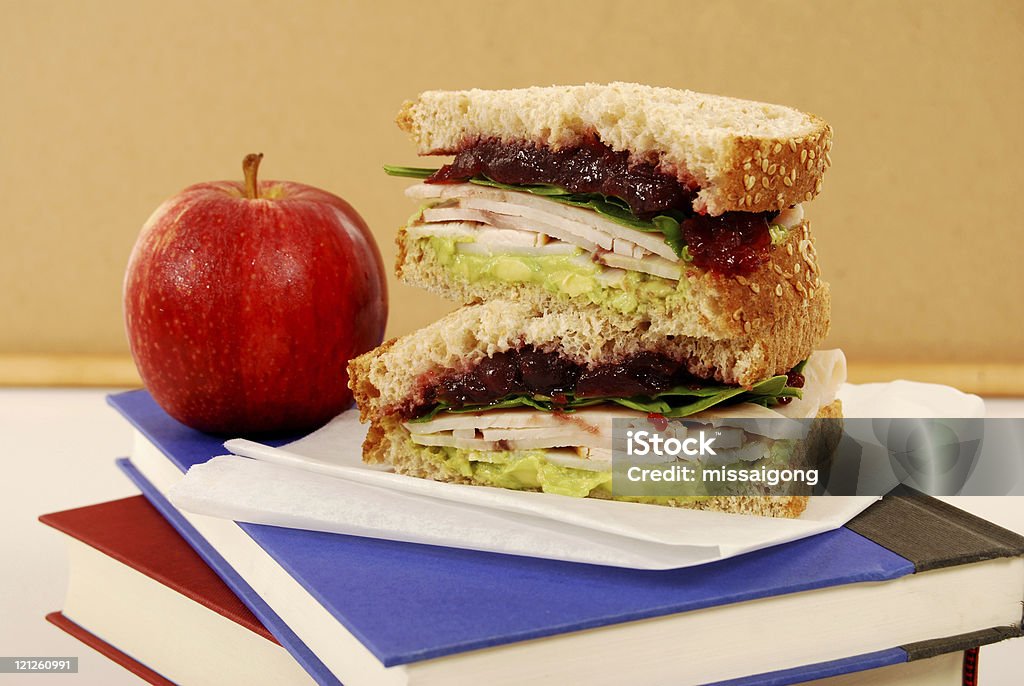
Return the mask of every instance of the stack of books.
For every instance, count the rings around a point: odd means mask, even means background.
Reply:
[[[71,574],[66,606],[46,619],[149,682],[157,684],[601,684],[976,684],[978,646],[1020,635],[1024,594],[1024,538],[936,500],[907,490],[891,494],[838,530],[703,566],[667,571],[637,571],[233,522],[179,511],[164,496],[189,467],[224,452],[219,440],[184,427],[166,415],[143,390],[112,396],[111,403],[136,428],[132,457],[117,462],[143,495],[43,516],[41,520],[69,537]]]

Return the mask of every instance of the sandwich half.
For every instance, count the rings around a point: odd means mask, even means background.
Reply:
[[[404,106],[397,119],[423,155],[453,155],[451,163],[435,168],[386,167],[389,173],[416,179],[406,194],[420,206],[399,233],[397,271],[400,279],[466,305],[506,297],[557,313],[584,310],[622,332],[641,331],[653,337],[672,338],[690,374],[730,384],[749,385],[796,366],[828,333],[830,305],[828,285],[820,279],[814,244],[802,205],[819,193],[823,176],[830,163],[832,129],[818,117],[785,107],[664,88],[616,83],[497,91],[430,91]]]
[[[750,385],[727,384],[692,374],[686,362],[692,352],[686,342],[640,330],[628,336],[590,309],[546,312],[525,301],[495,300],[464,307],[433,324],[354,359],[349,366],[349,380],[363,420],[371,424],[364,446],[364,461],[391,464],[398,473],[442,481],[554,493],[566,496],[612,498],[612,419],[628,419],[657,426],[670,418],[683,417],[720,428],[739,418],[775,421],[729,434],[714,459],[719,464],[793,468],[813,462],[803,451],[781,450],[789,436],[777,434],[778,421],[841,417],[837,391],[845,377],[845,360],[839,351],[812,352],[807,348],[795,368],[765,377]],[[798,516],[807,503],[806,493],[749,486],[734,492],[629,499],[658,504],[786,517]],[[813,427],[803,445],[838,440],[833,424]]]

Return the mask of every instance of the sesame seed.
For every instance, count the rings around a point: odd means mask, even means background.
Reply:
[[[756,180],[753,175],[749,175],[745,177],[745,183],[744,183],[746,190],[751,190]]]
[[[794,183],[797,177],[797,170],[798,169],[795,168],[791,169],[790,177]]]
[[[778,283],[775,289],[775,293],[778,297],[782,297],[783,293],[782,285]]]
[[[816,152],[813,148],[808,151],[808,157],[812,160],[816,158]]]
[[[756,203],[760,203],[762,196],[761,192],[757,192],[754,197],[755,204]]]
[[[774,175],[776,172],[778,164],[772,164],[767,168],[767,173],[770,175]]]
[[[806,170],[809,171],[813,168],[813,160],[808,159],[806,165]]]
[[[752,167],[752,163],[748,162],[743,165],[743,169],[746,171],[750,171]]]
[[[794,184],[793,183],[792,179],[788,176],[783,178],[783,182],[785,186],[790,187]]]
[[[776,273],[781,275],[783,272],[782,268],[777,264],[773,264],[773,269]]]
[[[748,321],[744,323],[744,331],[745,333],[749,333],[751,329],[751,323]]]
[[[816,181],[815,192],[820,193],[822,186],[822,180],[820,179]]]
[[[769,164],[768,158],[764,158],[761,164],[761,168],[763,172],[767,172]]]
[[[781,165],[779,171],[780,175],[785,176],[786,174],[786,169],[785,165]]]
[[[793,247],[791,243],[787,243],[787,251],[788,255],[792,256],[793,254]]]
[[[789,143],[789,147],[793,153],[797,152],[797,147],[794,141],[790,139]]]
[[[808,296],[813,299],[815,294],[814,288],[809,288],[808,291]]]
[[[748,280],[743,276],[741,275],[737,275],[735,280],[739,283],[739,284],[744,286],[748,284]]]
[[[824,158],[827,166],[831,166],[832,162],[829,154],[827,152],[824,154]]]
[[[798,245],[800,253],[804,260],[811,263],[811,258],[809,253],[810,239],[804,238],[799,241],[799,245]]]
[[[754,283],[749,283],[749,287],[755,294],[759,294],[760,290],[760,288],[758,284]]]
[[[748,207],[752,205],[752,198],[750,194],[745,195],[745,203]]]
[[[777,154],[781,151],[782,147],[781,143],[776,143],[773,148],[773,154]]]
[[[781,192],[776,195],[776,197],[777,201],[781,204],[783,202],[784,198],[784,194]]]
[[[808,154],[808,153],[806,149],[802,149],[801,152],[800,161],[802,165],[807,160]]]
[[[796,262],[794,265],[794,272],[797,274],[801,273],[800,272],[802,267],[800,263]]]
[[[739,321],[741,318],[742,313],[742,309],[738,309],[733,312],[732,317],[735,321]]]
[[[769,177],[765,176],[761,177],[761,183],[763,187],[763,188],[768,189],[770,188],[769,181]]]
[[[752,161],[752,157],[748,156],[743,161],[746,165],[746,163],[750,163]]]
[[[805,193],[805,200],[810,202],[813,198],[813,194],[809,191]]]
[[[803,284],[798,281],[795,285],[796,290],[802,294],[806,294],[806,290]]]

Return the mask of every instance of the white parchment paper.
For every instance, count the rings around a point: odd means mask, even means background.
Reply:
[[[537,557],[643,569],[666,569],[706,563],[838,528],[875,501],[874,497],[814,497],[799,519],[768,518],[442,483],[394,474],[361,462],[361,445],[365,432],[354,410],[341,415],[321,429],[280,449],[237,438],[224,444],[232,453],[194,467],[168,494],[174,505],[187,511],[240,521]],[[983,416],[982,400],[943,386],[900,381],[891,383],[843,387],[844,414],[850,417]]]

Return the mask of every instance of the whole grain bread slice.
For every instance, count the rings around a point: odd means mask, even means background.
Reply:
[[[481,140],[492,139],[560,148],[573,146],[593,136],[614,150],[629,152],[634,160],[656,164],[663,171],[701,188],[693,208],[716,216],[730,210],[754,212],[779,210],[811,199],[821,190],[822,177],[831,163],[832,129],[822,118],[789,107],[675,89],[620,82],[603,85],[557,86],[502,90],[427,91],[402,106],[397,118],[398,126],[409,134],[421,155],[456,154]]]
[[[775,321],[780,335],[714,340],[705,337],[667,336],[652,328],[622,329],[597,308],[581,309],[570,307],[554,310],[526,301],[498,299],[460,308],[423,329],[389,342],[349,362],[349,383],[364,421],[409,411],[423,403],[430,385],[446,373],[463,371],[498,353],[530,345],[544,352],[554,351],[584,367],[617,362],[641,352],[654,352],[681,362],[694,375],[747,386],[790,369],[810,354],[819,338],[820,319],[802,317]]]

